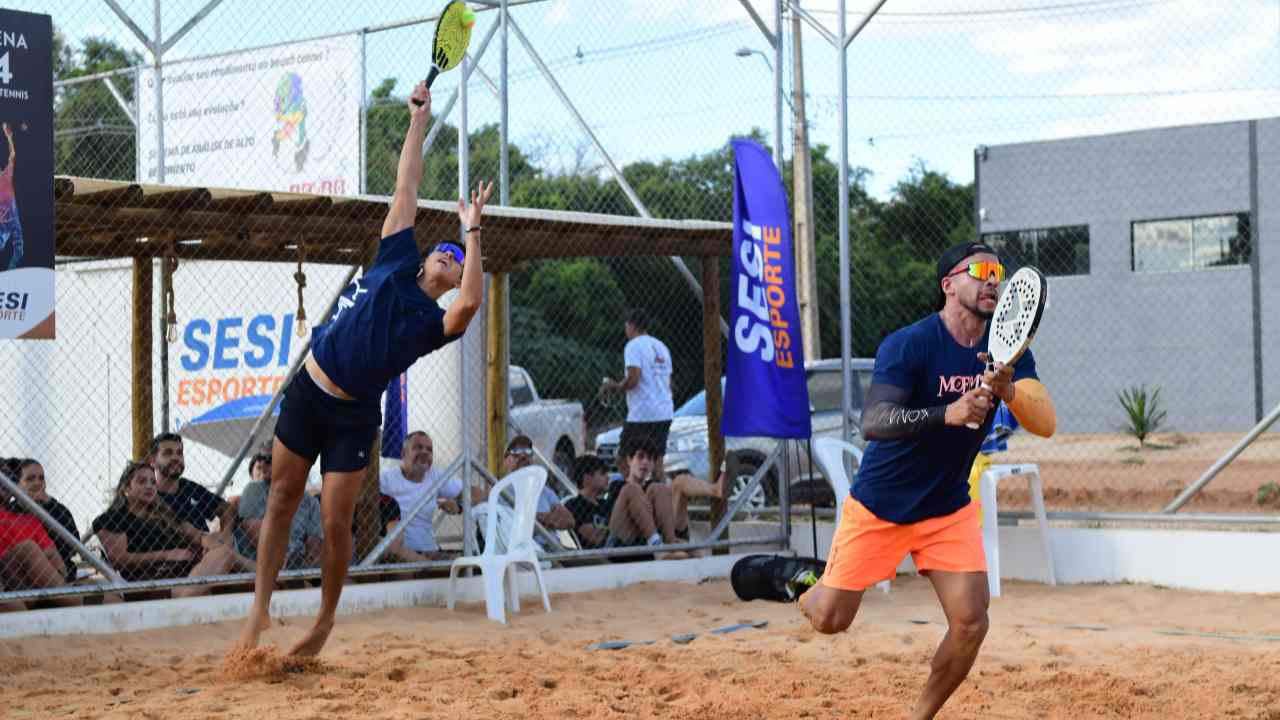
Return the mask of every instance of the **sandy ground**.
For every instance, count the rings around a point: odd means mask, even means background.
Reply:
[[[926,579],[903,576],[888,595],[870,592],[852,631],[832,638],[809,630],[792,605],[738,602],[726,580],[697,585],[652,583],[611,591],[553,597],[553,614],[529,607],[506,628],[486,621],[480,606],[402,610],[342,618],[318,664],[285,669],[272,649],[251,666],[247,679],[230,676],[223,656],[237,629],[230,623],[123,635],[0,641],[0,718],[289,719],[352,717],[418,718],[893,718],[902,716],[927,674],[927,663],[945,627]],[[992,630],[970,678],[940,715],[945,718],[1239,718],[1280,720],[1280,596],[1213,594],[1124,585],[1056,587],[1010,581],[992,609]],[[266,642],[283,646],[300,634],[305,622],[295,618],[267,632]],[[656,640],[655,645],[589,652],[586,645],[605,639]],[[752,619],[769,621],[767,627],[714,636],[708,630]],[[673,644],[672,634],[700,633],[690,645]]]
[[[1045,485],[1046,506],[1052,510],[1133,511],[1159,511],[1206,471],[1242,438],[1242,434],[1218,433],[1158,435],[1149,440],[1146,448],[1140,450],[1135,439],[1121,434],[1087,435],[1062,435],[1046,440],[1022,432],[1010,438],[1009,451],[993,457],[996,463],[1038,463]],[[1280,493],[1268,504],[1258,504],[1258,488],[1268,483],[1276,483],[1280,491],[1280,433],[1267,433],[1263,435],[1210,483],[1183,511],[1206,513],[1280,514]],[[1002,509],[1030,509],[1024,484],[1009,482],[1002,485],[1000,496]]]

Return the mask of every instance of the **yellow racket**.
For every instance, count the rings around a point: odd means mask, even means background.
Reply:
[[[460,63],[469,45],[471,30],[475,23],[475,13],[460,0],[453,0],[447,4],[437,21],[431,53],[432,64],[425,84],[430,87],[438,74],[452,69]],[[415,100],[415,104],[423,104]]]

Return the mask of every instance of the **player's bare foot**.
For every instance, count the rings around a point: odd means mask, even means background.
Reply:
[[[334,626],[334,619],[325,620],[317,619],[317,621],[304,637],[300,640],[289,650],[288,655],[308,657],[317,655],[323,647]]]
[[[251,615],[246,621],[235,647],[239,649],[252,649],[257,647],[261,633],[266,631],[270,626],[270,620],[269,615]]]

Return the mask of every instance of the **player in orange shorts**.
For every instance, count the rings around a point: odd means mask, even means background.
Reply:
[[[891,334],[878,348],[873,379],[864,406],[862,433],[869,441],[849,497],[844,499],[841,523],[833,540],[825,573],[800,599],[800,608],[818,632],[830,634],[847,630],[856,614],[866,587],[893,577],[902,558],[910,552],[918,570],[930,579],[948,621],[948,630],[933,659],[930,676],[911,714],[912,719],[933,718],[970,671],[988,628],[988,586],[978,507],[970,501],[967,477],[989,427],[994,403],[1003,401],[1029,433],[1049,437],[1057,423],[1052,403],[1037,377],[1033,355],[1029,350],[1015,364],[986,370],[988,322],[994,311],[1004,270],[993,248],[980,243],[966,243],[949,248],[938,262],[939,312]]]

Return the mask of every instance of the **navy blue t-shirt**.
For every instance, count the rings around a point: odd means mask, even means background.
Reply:
[[[878,518],[898,524],[911,523],[955,513],[969,503],[968,475],[995,414],[994,408],[980,428],[941,426],[909,440],[871,441],[866,447],[851,494]],[[891,334],[880,344],[876,358],[872,384],[887,384],[910,392],[904,404],[913,409],[950,404],[980,383],[984,367],[976,354],[987,349],[989,328],[975,348],[966,348],[956,342],[937,313]],[[1028,349],[1014,366],[1014,381],[1037,377],[1034,358]]]
[[[312,352],[321,368],[338,387],[356,399],[377,402],[391,379],[403,372],[417,360],[461,336],[445,334],[443,323],[444,311],[418,287],[416,278],[421,259],[410,227],[381,240],[374,264],[341,295],[332,318],[312,331]]]

